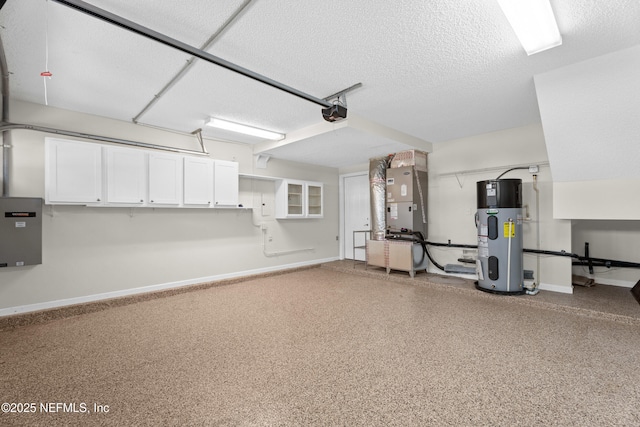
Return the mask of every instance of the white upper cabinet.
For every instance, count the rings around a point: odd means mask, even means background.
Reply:
[[[45,204],[70,204],[95,206],[146,207],[237,208],[239,200],[239,166],[237,162],[227,161],[119,146],[66,140],[54,138],[45,138]]]
[[[309,217],[318,217],[318,218],[323,216],[323,187],[322,183],[317,183],[305,182],[306,208],[306,215]]]
[[[229,161],[215,160],[214,171],[214,207],[237,207],[239,198],[239,166],[237,162]]]
[[[182,200],[182,157],[177,155],[154,153],[149,153],[148,161],[149,165],[148,183],[149,187],[149,206],[164,205],[180,205]]]
[[[106,160],[106,182],[107,180],[106,199],[107,203],[114,204],[141,205],[145,203],[146,185],[146,153],[141,150],[109,146],[104,148]]]
[[[59,203],[88,204],[99,204],[103,203],[102,188],[102,146],[96,144],[45,138],[45,153],[46,158],[45,165],[45,202],[49,204]]]
[[[212,159],[204,158],[184,157],[184,204],[189,205],[207,207],[211,206],[213,199],[214,167],[214,162]]]
[[[303,218],[305,215],[305,209],[304,207],[305,197],[304,193],[305,189],[305,184],[303,181],[287,180],[281,180],[276,183],[276,218],[282,219],[285,218]]]
[[[297,180],[282,179],[276,182],[276,218],[280,219],[301,218],[321,218],[323,215],[323,184],[318,182],[301,181]]]

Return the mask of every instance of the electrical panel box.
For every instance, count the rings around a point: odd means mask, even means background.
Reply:
[[[42,264],[42,198],[0,197],[0,267],[11,267]]]

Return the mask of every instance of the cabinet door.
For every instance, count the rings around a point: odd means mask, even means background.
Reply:
[[[276,218],[280,219],[293,218],[304,218],[305,214],[305,197],[304,193],[305,189],[305,184],[303,181],[287,180],[283,180],[276,183]]]
[[[111,204],[128,204],[139,205],[144,203],[146,188],[146,159],[145,152],[141,150],[113,147],[105,147],[106,158],[107,180],[107,202]]]
[[[323,217],[323,183],[306,183],[306,213],[308,217]]]
[[[213,198],[214,166],[214,161],[207,158],[202,158],[184,157],[184,204],[189,205],[210,206],[212,202]]]
[[[182,157],[180,156],[167,154],[151,153],[148,158],[149,164],[149,205],[180,205],[182,197]]]
[[[288,182],[286,187],[287,189],[286,200],[287,216],[304,216],[304,183]]]
[[[49,204],[59,203],[82,204],[100,204],[102,200],[102,146],[95,144],[59,140],[47,138],[45,145],[46,160],[45,164],[46,169],[45,173],[46,181],[45,202]]]
[[[225,161],[216,160],[214,168],[214,205],[217,207],[238,207],[239,191],[239,168],[237,162]]]

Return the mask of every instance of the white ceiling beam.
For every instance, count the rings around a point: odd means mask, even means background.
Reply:
[[[278,148],[303,140],[342,128],[348,126],[347,119],[339,122],[320,122],[310,126],[287,133],[284,139],[277,141],[264,141],[254,145],[254,154],[258,154],[266,152],[273,149]]]
[[[429,152],[433,151],[432,143],[397,130],[380,124],[364,118],[353,113],[349,113],[348,123],[351,128],[379,136],[404,144],[414,147],[422,151]]]
[[[414,147],[422,151],[429,152],[433,151],[432,143],[364,118],[349,111],[347,120],[336,122],[320,122],[310,126],[294,131],[287,133],[284,139],[279,141],[266,141],[255,144],[253,152],[255,154],[263,153],[306,139],[347,127]]]

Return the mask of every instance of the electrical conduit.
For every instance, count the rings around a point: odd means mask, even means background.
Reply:
[[[2,152],[2,197],[9,197],[10,193],[10,159],[11,137],[11,132],[8,130],[1,130],[2,140],[1,139]],[[0,39],[0,70],[2,82],[1,92],[2,100],[2,122],[6,124],[9,120],[9,74],[5,52],[1,38]]]

